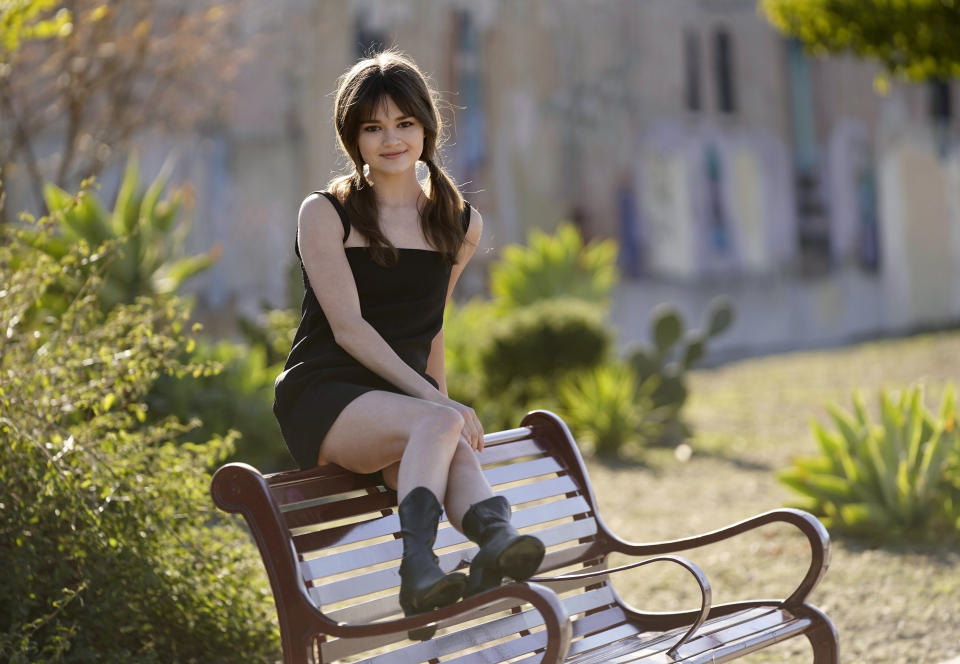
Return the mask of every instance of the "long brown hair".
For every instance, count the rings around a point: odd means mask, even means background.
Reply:
[[[454,264],[465,236],[461,221],[464,200],[454,182],[438,163],[438,149],[443,128],[435,99],[436,94],[427,84],[424,76],[410,58],[395,50],[386,50],[358,62],[340,78],[336,95],[334,118],[340,147],[353,163],[353,173],[335,178],[327,187],[343,202],[350,223],[367,238],[373,260],[384,266],[396,263],[398,251],[380,230],[378,208],[374,192],[364,176],[364,165],[358,145],[360,126],[373,118],[377,109],[389,96],[404,114],[416,118],[424,128],[424,145],[420,159],[426,164],[429,174],[427,198],[420,215],[421,231],[428,242],[444,256],[449,264]]]

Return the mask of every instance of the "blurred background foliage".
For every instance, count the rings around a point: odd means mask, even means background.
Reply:
[[[960,41],[956,37],[957,27],[960,23],[960,3],[950,0],[760,0],[760,8],[772,24],[781,31],[800,40],[816,54],[853,52],[857,56],[878,59],[891,74],[913,81],[960,78]]]

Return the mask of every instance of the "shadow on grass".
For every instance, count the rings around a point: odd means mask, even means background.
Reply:
[[[960,553],[960,534],[949,536],[938,536],[932,533],[914,533],[886,538],[858,534],[840,530],[830,529],[831,541],[843,547],[846,551],[855,554],[877,551],[898,556],[916,556],[945,567],[951,567],[957,565],[957,558]]]

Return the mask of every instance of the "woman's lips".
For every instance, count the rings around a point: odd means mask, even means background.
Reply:
[[[393,153],[387,153],[381,154],[382,158],[393,159],[399,157],[406,153],[406,150],[402,151]]]

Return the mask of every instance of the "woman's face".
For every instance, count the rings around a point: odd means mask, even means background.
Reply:
[[[423,125],[413,116],[406,116],[397,106],[390,96],[386,96],[384,104],[378,104],[374,118],[362,124],[359,131],[358,146],[363,161],[370,167],[371,174],[375,180],[376,174],[389,175],[397,175],[414,168],[423,151],[425,133]]]

